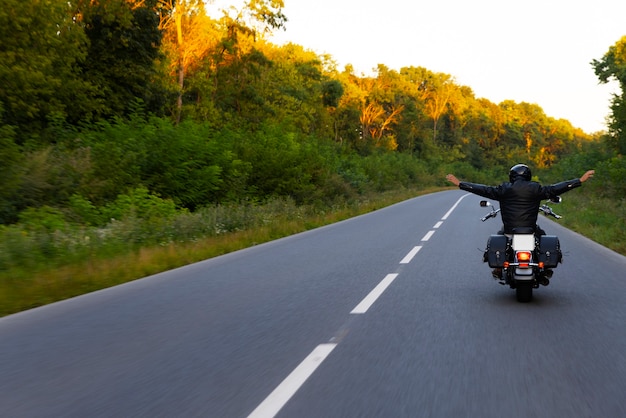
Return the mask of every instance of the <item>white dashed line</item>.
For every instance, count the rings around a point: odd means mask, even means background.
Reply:
[[[351,312],[351,314],[361,314],[365,313],[378,298],[386,289],[393,281],[399,274],[389,274],[357,305]]]
[[[420,240],[423,242],[428,241],[432,236],[435,232],[436,231],[431,230]]]
[[[461,201],[461,200],[470,195],[469,193],[468,193],[459,198],[457,201],[448,211],[441,219],[444,220],[446,220]]]
[[[419,251],[422,247],[420,246],[415,246],[400,262],[400,264],[408,264]]]
[[[280,410],[298,390],[333,350],[337,344],[328,343],[318,345],[290,374],[273,391],[247,418],[267,418],[274,417]]]
[[[247,418],[270,418],[275,416],[299,389],[333,350],[337,345],[337,343],[328,343],[318,345],[273,391]],[[398,275],[396,272],[392,274],[387,274],[383,280],[349,313],[353,314],[364,314],[371,307]],[[438,229],[463,199],[470,194],[466,194],[460,198],[456,202],[432,229]],[[400,262],[400,264],[408,264],[422,248],[422,246],[415,246]],[[422,238],[421,242],[427,242],[436,231],[431,230]]]

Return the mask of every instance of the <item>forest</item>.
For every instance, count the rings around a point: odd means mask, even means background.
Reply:
[[[434,72],[418,65],[395,70],[379,64],[373,75],[357,74],[351,66],[339,69],[331,56],[317,54],[298,44],[274,45],[268,35],[287,26],[283,0],[248,0],[238,9],[232,7],[210,16],[201,0],[6,0],[0,16],[0,273],[45,264],[57,265],[84,259],[95,252],[105,254],[121,242],[132,247],[180,242],[263,223],[267,206],[295,216],[304,209],[329,210],[391,190],[445,187],[444,175],[448,170],[474,182],[502,182],[509,167],[516,162],[528,162],[541,182],[576,177],[589,168],[597,169],[592,195],[623,207],[626,188],[620,181],[626,172],[626,36],[615,42],[603,57],[590,58],[590,68],[602,83],[618,80],[621,90],[607,110],[608,132],[586,133],[566,120],[551,118],[536,104],[507,100],[497,104],[475,96],[470,86],[458,85],[453,75]]]

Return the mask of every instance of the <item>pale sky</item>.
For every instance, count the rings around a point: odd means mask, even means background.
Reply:
[[[290,41],[321,54],[328,53],[337,62],[340,70],[352,63],[357,73],[369,74],[380,63],[395,71],[406,66],[424,67],[431,71],[451,74],[458,84],[470,87],[477,97],[483,97],[495,103],[505,100],[534,103],[542,107],[548,116],[567,119],[574,125],[590,133],[606,129],[605,118],[609,113],[611,93],[620,91],[616,83],[601,85],[590,64],[593,59],[600,59],[626,32],[626,0],[417,0],[285,0],[284,13],[288,19],[286,31],[278,31],[270,40],[279,45]],[[215,0],[213,5],[221,7],[238,1]]]

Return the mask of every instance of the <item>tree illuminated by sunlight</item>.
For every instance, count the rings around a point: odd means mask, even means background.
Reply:
[[[404,107],[400,106],[395,107],[388,111],[380,104],[373,102],[364,106],[361,110],[360,120],[362,128],[363,135],[372,140],[376,146],[382,146],[387,149],[394,150],[397,148],[397,143],[391,132],[391,128],[392,124],[397,123],[400,115]]]
[[[163,0],[160,4],[160,28],[164,34],[163,48],[169,59],[171,75],[176,78],[178,89],[176,110],[176,121],[180,123],[183,101],[183,95],[185,88],[185,78],[190,69],[199,65],[203,58],[214,48],[220,37],[214,21],[208,17],[202,0]]]
[[[183,96],[186,90],[185,80],[190,72],[200,68],[208,76],[214,76],[219,65],[228,65],[230,58],[239,59],[253,49],[252,44],[257,37],[272,30],[283,27],[287,19],[282,12],[284,5],[283,0],[247,0],[240,10],[233,6],[220,10],[221,16],[213,18],[208,15],[204,0],[159,0],[159,10],[161,18],[160,28],[164,31],[164,49],[170,60],[170,74],[175,77],[178,88],[176,120],[180,122],[183,104]]]
[[[420,89],[424,92],[425,104],[425,108],[427,115],[433,120],[433,141],[436,141],[438,124],[440,117],[447,111],[447,107],[456,88],[451,76],[446,74],[438,73],[433,76],[430,80],[425,80]]]

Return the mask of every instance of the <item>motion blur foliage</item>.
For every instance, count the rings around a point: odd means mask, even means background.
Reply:
[[[168,245],[174,243],[189,243],[197,240],[268,225],[273,223],[302,218],[307,210],[290,199],[272,199],[261,205],[254,202],[207,206],[192,212],[176,209],[173,202],[148,193],[146,189],[139,188],[102,208],[97,208],[81,198],[73,199],[72,206],[64,211],[49,207],[33,208],[21,212],[20,223],[0,227],[0,274],[6,271],[26,272],[100,259],[136,251],[145,247]],[[92,220],[93,225],[87,225],[87,220]]]
[[[17,212],[13,198],[19,191],[22,172],[23,156],[14,141],[15,136],[14,129],[8,126],[0,126],[0,224],[4,224],[16,220]],[[3,111],[0,103],[0,113]]]
[[[214,130],[206,124],[186,123],[176,126],[170,120],[154,117],[143,117],[139,115],[128,121],[118,119],[111,123],[102,121],[94,131],[85,131],[77,145],[90,150],[93,177],[100,180],[89,189],[80,193],[96,204],[101,205],[114,199],[119,192],[143,186],[159,196],[173,200],[179,206],[193,210],[197,206],[215,202],[227,194],[223,186],[237,183],[237,177],[245,176],[246,167],[233,155],[230,142],[218,140]]]

